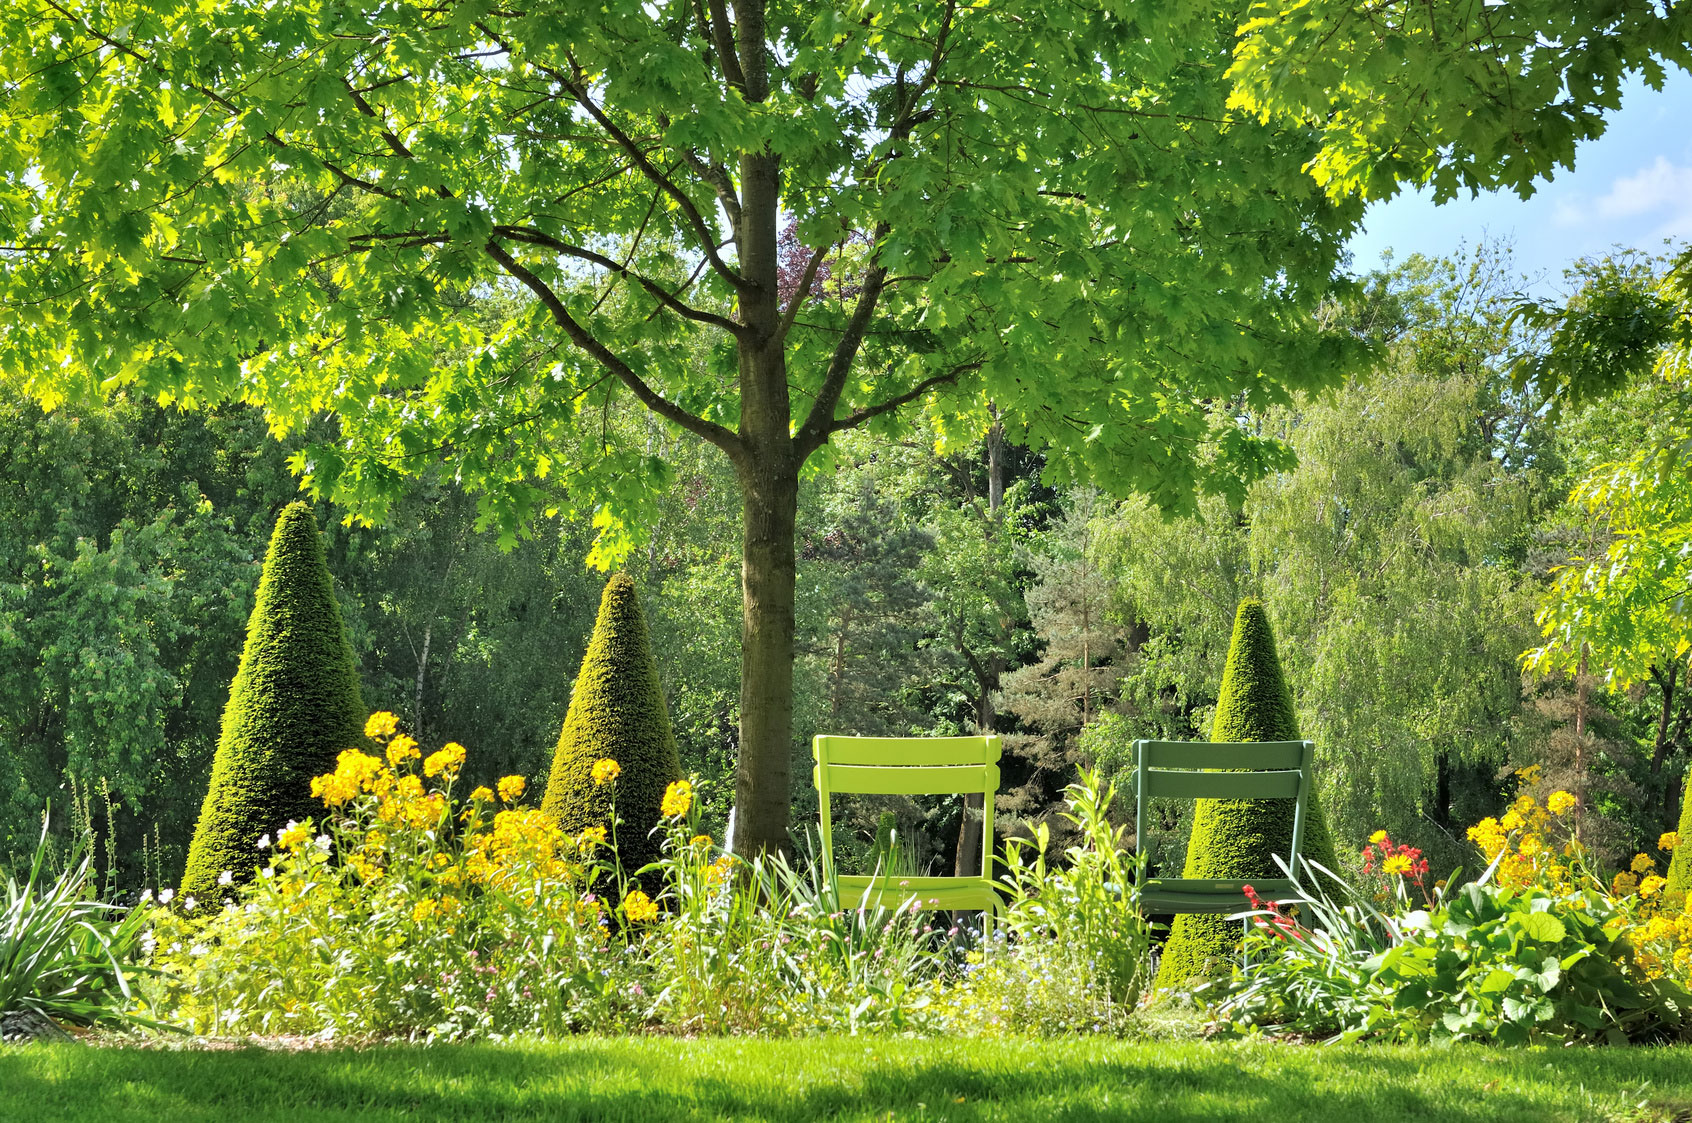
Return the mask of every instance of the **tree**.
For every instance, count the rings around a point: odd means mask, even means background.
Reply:
[[[1025,593],[1032,627],[1043,646],[1038,659],[1005,674],[998,706],[1016,716],[1023,731],[1005,735],[1005,780],[996,806],[1004,815],[1030,823],[1049,818],[1062,806],[1061,791],[1072,778],[1077,745],[1089,726],[1101,718],[1117,693],[1131,637],[1112,613],[1113,588],[1095,553],[1093,521],[1104,505],[1095,491],[1078,490],[1060,519],[1028,552],[1036,582]],[[1062,834],[1067,827],[1061,820],[1052,824]]]
[[[441,458],[481,494],[482,521],[513,537],[547,501],[538,483],[556,469],[568,482],[566,506],[597,519],[601,564],[630,549],[665,465],[647,451],[605,438],[595,412],[621,393],[728,456],[743,499],[743,617],[737,847],[746,852],[783,841],[789,808],[796,497],[801,470],[839,432],[926,410],[951,439],[970,439],[992,423],[1049,454],[1052,474],[1185,506],[1196,488],[1233,489],[1287,460],[1281,447],[1233,424],[1233,411],[1328,383],[1351,347],[1310,322],[1363,207],[1351,190],[1403,179],[1527,184],[1599,129],[1621,68],[1686,57],[1683,9],[1551,3],[1463,8],[1394,4],[1362,21],[1337,0],[1239,25],[1237,6],[1186,0],[1144,13],[1009,0],[984,6],[890,0],[854,17],[794,1],[547,3],[513,11],[465,3],[203,7],[180,0],[119,0],[90,12],[23,0],[1,14],[0,222],[19,233],[0,258],[0,369],[48,403],[122,384],[191,404],[237,398],[261,403],[280,434],[331,410],[340,432],[295,459],[310,488],[378,519],[406,476]],[[780,299],[781,229],[790,218],[810,253],[790,301]],[[818,293],[813,282],[834,246],[870,242],[858,274]],[[1333,77],[1352,62],[1369,67],[1364,86]]]
[[[1297,720],[1276,652],[1274,636],[1262,603],[1252,598],[1239,604],[1210,740],[1217,742],[1288,741],[1299,740]],[[1270,858],[1276,853],[1289,861],[1294,806],[1287,800],[1217,800],[1197,801],[1184,878],[1250,878],[1284,876]],[[1209,974],[1232,955],[1239,942],[1236,924],[1218,915],[1184,914],[1177,916],[1163,952],[1157,982],[1160,987],[1177,986],[1194,976]],[[1303,856],[1332,869],[1337,863],[1317,801],[1313,798],[1307,803]]]
[[[618,832],[619,858],[630,874],[661,855],[651,832],[657,826],[666,787],[682,775],[660,681],[633,581],[619,572],[607,581],[590,643],[573,687],[569,710],[559,737],[540,809],[571,834],[609,822],[613,789],[594,777],[594,764],[603,759],[615,760],[622,771],[615,784],[616,814],[623,824]]]
[[[310,790],[311,777],[333,770],[339,752],[364,745],[362,728],[365,717],[355,662],[346,638],[314,516],[306,503],[294,502],[278,518],[265,561],[239,667],[233,682],[199,823],[190,845],[180,893],[210,903],[221,897],[220,875],[227,871],[237,885],[250,880],[259,862],[258,839],[294,820],[305,820],[316,810]]]
[[[743,618],[736,848],[748,852],[783,840],[789,812],[796,498],[801,469],[840,431],[891,425],[905,407],[930,413],[950,440],[984,432],[993,402],[1007,433],[1047,450],[1056,479],[1092,476],[1114,492],[1141,488],[1178,507],[1198,488],[1235,486],[1285,457],[1227,420],[1236,401],[1263,405],[1329,380],[1346,344],[1318,333],[1307,314],[1329,286],[1358,205],[1328,203],[1300,169],[1313,153],[1306,132],[1231,118],[1222,74],[1235,43],[1229,11],[1196,1],[1161,9],[1155,22],[1018,0],[989,7],[891,2],[857,18],[792,2],[547,4],[514,12],[461,3],[220,8],[125,0],[90,13],[29,0],[6,8],[0,67],[0,222],[19,233],[0,258],[0,369],[49,404],[119,384],[193,405],[235,398],[261,403],[279,434],[331,410],[339,431],[295,457],[311,489],[379,519],[406,477],[441,459],[480,495],[481,520],[511,538],[548,502],[595,517],[601,564],[630,549],[666,469],[660,459],[601,430],[598,410],[624,394],[729,458],[741,493]],[[790,217],[810,252],[790,300],[780,299],[780,233]],[[814,278],[838,246],[852,246],[855,275],[818,290]],[[562,502],[540,482],[555,471],[569,486]]]

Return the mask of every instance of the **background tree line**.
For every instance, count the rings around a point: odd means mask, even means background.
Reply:
[[[1507,252],[1489,246],[1458,262],[1415,259],[1365,277],[1356,299],[1325,314],[1377,356],[1332,392],[1259,411],[1236,402],[1237,425],[1288,442],[1299,462],[1235,496],[1209,496],[1194,515],[1170,519],[1145,499],[1116,503],[1082,487],[1052,485],[1047,464],[999,420],[971,443],[932,433],[842,435],[801,483],[793,774],[807,776],[810,734],[1002,732],[1008,745],[998,815],[1010,832],[1051,817],[1058,792],[1084,761],[1125,769],[1134,737],[1203,738],[1237,601],[1254,594],[1269,605],[1305,735],[1318,742],[1324,805],[1345,846],[1381,827],[1452,864],[1464,861],[1463,830],[1524,782],[1581,790],[1587,802],[1583,830],[1603,853],[1630,851],[1675,825],[1692,728],[1683,662],[1672,661],[1609,691],[1594,668],[1524,678],[1520,657],[1540,640],[1533,613],[1555,569],[1611,532],[1570,490],[1592,467],[1632,455],[1676,406],[1660,379],[1639,375],[1608,399],[1564,408],[1513,373],[1551,346],[1546,329],[1517,316]],[[190,414],[128,398],[51,412],[11,395],[0,407],[0,625],[0,854],[26,848],[49,801],[67,830],[76,791],[109,789],[123,876],[140,876],[147,852],[178,869],[200,800],[270,523],[297,490],[289,455],[334,433],[302,432],[280,443],[248,406]],[[420,739],[470,744],[478,782],[509,772],[543,776],[604,582],[580,563],[599,531],[589,520],[556,514],[506,550],[485,529],[489,513],[441,471],[410,484],[379,531],[346,526],[323,508],[329,560],[371,704],[399,712]],[[740,692],[740,504],[732,466],[716,449],[671,435],[644,410],[607,400],[601,421],[618,439],[674,466],[644,541],[624,565],[641,588],[684,766],[714,781],[711,815],[720,826],[732,798]],[[864,801],[843,831],[868,859],[888,815],[918,865],[948,867],[978,846],[979,817],[954,799]],[[1184,808],[1169,806],[1149,833],[1159,865],[1179,865],[1188,828]],[[796,784],[794,822],[814,822],[814,796]]]

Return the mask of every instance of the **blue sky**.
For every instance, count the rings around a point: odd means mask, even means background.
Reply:
[[[1603,253],[1617,244],[1661,253],[1665,237],[1680,243],[1692,238],[1692,75],[1675,70],[1660,93],[1635,80],[1627,86],[1620,110],[1611,115],[1605,135],[1578,148],[1574,169],[1562,171],[1525,202],[1509,192],[1458,199],[1436,207],[1426,193],[1408,194],[1371,207],[1365,218],[1365,231],[1351,242],[1355,271],[1379,267],[1382,251],[1390,249],[1399,260],[1414,252],[1440,256],[1491,237],[1512,242],[1516,267],[1532,291],[1547,296],[1562,290],[1562,269],[1578,257]]]

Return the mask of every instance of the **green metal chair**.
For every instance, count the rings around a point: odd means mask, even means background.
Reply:
[[[1142,845],[1150,798],[1289,799],[1295,801],[1288,871],[1298,873],[1313,774],[1314,746],[1312,742],[1201,743],[1140,740],[1135,743],[1135,772],[1137,848]],[[1142,888],[1142,907],[1146,913],[1239,913],[1248,907],[1242,889],[1249,883],[1264,901],[1295,896],[1298,892],[1291,878],[1264,878],[1242,880],[1220,879],[1149,878]]]
[[[822,852],[825,876],[833,877],[831,795],[835,793],[878,794],[981,794],[983,798],[982,874],[974,877],[940,876],[838,875],[836,882],[843,902],[863,900],[869,904],[901,904],[916,896],[928,910],[983,910],[985,932],[1002,905],[992,880],[993,804],[999,781],[1000,738],[996,736],[925,738],[881,738],[817,735],[814,740],[814,782],[819,793]]]

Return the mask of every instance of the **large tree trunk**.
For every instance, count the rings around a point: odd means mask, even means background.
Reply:
[[[737,773],[734,851],[746,855],[787,847],[791,782],[793,677],[796,576],[795,541],[797,470],[765,469],[756,463],[743,472],[743,620],[740,739]]]
[[[739,433],[745,448],[737,464],[743,507],[743,619],[740,733],[733,845],[735,852],[746,856],[789,847],[796,564],[795,546],[799,460],[792,433],[791,402],[779,325],[781,316],[777,287],[779,192],[779,160],[767,153],[746,155],[741,162],[742,209],[736,237],[741,273],[749,285],[740,295],[741,318],[748,331],[737,344],[742,403]]]

